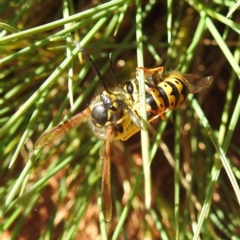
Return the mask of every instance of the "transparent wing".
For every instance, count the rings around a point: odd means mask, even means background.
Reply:
[[[204,77],[199,76],[194,74],[184,74],[183,76],[187,81],[189,84],[189,89],[191,93],[196,93],[201,91],[207,88],[211,85],[213,81],[213,77],[212,76]]]
[[[51,129],[46,131],[40,136],[36,142],[34,147],[35,149],[39,149],[51,143],[65,135],[68,131],[74,128],[75,128],[81,124],[82,120],[86,117],[91,113],[90,108],[86,108],[84,111],[79,113],[71,118],[65,122]]]
[[[110,153],[111,155],[110,148],[110,143],[112,132],[113,131],[112,127],[109,127],[107,131],[107,135],[105,145],[104,158],[102,174],[102,206],[104,217],[107,222],[111,221],[112,215],[112,204],[111,185],[111,168]]]

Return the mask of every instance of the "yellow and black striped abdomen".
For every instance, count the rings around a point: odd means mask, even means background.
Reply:
[[[189,92],[189,89],[188,84],[185,79],[181,75],[173,73],[158,85],[160,87],[164,89],[166,93],[168,99],[165,101],[168,102],[168,106],[167,108],[171,110],[177,108],[181,106],[186,99]]]
[[[164,113],[169,110],[172,110],[179,107],[183,104],[186,99],[189,92],[189,87],[187,82],[182,75],[174,72],[175,73],[172,73],[168,76],[161,82],[156,87],[152,87],[150,92],[147,96],[147,103],[148,107],[149,119],[154,118],[152,117],[161,116],[162,114],[162,119],[164,119]]]

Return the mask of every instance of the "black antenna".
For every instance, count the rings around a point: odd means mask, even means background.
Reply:
[[[87,59],[88,59],[97,75],[102,83],[103,86],[106,91],[107,92],[109,93],[108,89],[100,72],[94,62],[90,55],[88,54],[76,40],[74,40],[75,45],[79,48],[80,51],[84,54]]]
[[[112,53],[109,54],[110,67],[112,75],[114,79],[118,84],[120,87],[121,85],[121,84],[118,80],[115,73],[113,68],[112,57]]]

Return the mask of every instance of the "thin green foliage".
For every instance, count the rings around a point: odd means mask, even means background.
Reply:
[[[145,105],[146,100],[145,91],[144,72],[142,71],[137,71],[137,74],[139,74],[140,83],[139,86],[139,90],[141,98],[140,97],[142,123],[141,125],[143,129],[141,131],[141,144],[142,148],[143,166],[144,171],[145,191],[145,200],[146,208],[148,209],[150,208],[151,200],[151,189],[150,174],[149,153],[148,151],[149,141],[147,129],[147,125],[146,104]],[[136,13],[136,25],[137,25],[136,29],[137,51],[137,61],[138,67],[144,66],[143,51],[143,43],[142,38],[143,40],[142,31],[142,20],[143,20],[142,16],[141,1],[136,1],[137,10]]]

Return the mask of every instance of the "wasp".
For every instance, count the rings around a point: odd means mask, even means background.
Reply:
[[[122,85],[118,80],[113,70],[111,58],[110,59],[110,68],[113,76],[118,86],[114,89],[109,90],[100,72],[95,65],[93,60],[77,41],[74,41],[75,44],[84,55],[88,59],[100,80],[103,86],[103,90],[97,95],[93,99],[89,106],[84,110],[63,123],[51,129],[44,132],[38,139],[35,144],[34,148],[39,149],[51,143],[65,135],[70,130],[79,126],[84,119],[88,118],[93,133],[99,138],[104,140],[104,151],[103,156],[102,181],[102,207],[105,220],[110,221],[112,217],[112,203],[110,177],[110,156],[111,148],[110,144],[112,140],[120,140],[125,141],[141,129],[140,99],[138,74],[136,74],[136,78]],[[142,67],[138,67],[137,71],[144,70],[144,74],[146,95],[147,117],[147,121],[151,122],[160,116],[164,121],[166,112],[181,106],[187,97],[189,92],[195,93],[209,87],[212,81],[212,77],[202,78],[192,74],[184,75],[177,72],[173,72],[168,75],[164,75],[163,71],[163,67],[149,69]]]

